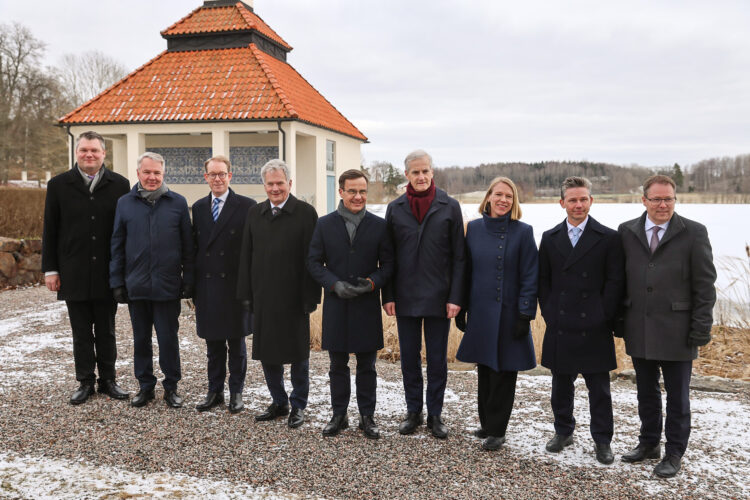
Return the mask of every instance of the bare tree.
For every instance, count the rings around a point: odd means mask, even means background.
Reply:
[[[110,56],[98,51],[88,51],[80,54],[65,54],[58,68],[58,74],[66,96],[72,106],[76,107],[88,101],[124,77],[128,72],[124,65]]]

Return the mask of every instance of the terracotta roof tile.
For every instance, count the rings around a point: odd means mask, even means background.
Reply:
[[[247,47],[226,49],[174,52],[164,52],[95,98],[60,119],[61,124],[125,123],[154,122],[256,120],[263,119],[295,119],[326,128],[363,140],[368,139],[314,88],[289,65],[259,50],[253,43]]]
[[[277,42],[288,50],[293,50],[286,42],[257,15],[246,7],[239,1],[236,5],[219,7],[199,7],[182,19],[160,33],[164,36],[185,35],[191,34],[236,31],[246,31],[255,30],[268,38]]]

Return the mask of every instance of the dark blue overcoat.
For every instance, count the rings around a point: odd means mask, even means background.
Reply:
[[[567,225],[565,221],[544,233],[540,245],[539,301],[546,328],[543,344],[542,365],[557,373],[596,373],[609,371],[617,367],[613,337],[613,321],[624,291],[624,255],[620,237],[617,232],[604,226],[590,216],[575,248],[570,242]]]
[[[324,288],[322,339],[322,349],[338,352],[370,352],[383,348],[382,320],[380,291],[391,277],[393,270],[393,251],[385,220],[367,212],[357,229],[354,240],[350,243],[344,220],[336,211],[319,219],[312,238],[308,255],[308,268],[312,277]],[[333,293],[334,283],[342,280],[355,284],[358,277],[373,279],[375,290],[352,299],[342,299]]]
[[[196,311],[196,324],[198,337],[208,340],[218,340],[246,336],[249,332],[250,323],[249,312],[244,311],[240,301],[236,298],[237,282],[244,224],[249,208],[257,203],[250,198],[239,195],[230,189],[225,203],[215,223],[212,214],[212,196],[209,195],[195,202],[192,208],[193,222],[193,232],[196,252],[195,267],[196,276],[194,296]]]
[[[461,361],[477,363],[487,366],[496,371],[519,371],[531,369],[537,364],[531,335],[518,339],[513,336],[519,313],[535,317],[537,300],[538,254],[531,226],[506,216],[495,218],[484,215],[481,219],[474,220],[468,224],[466,237],[468,286],[467,327],[456,356]]]

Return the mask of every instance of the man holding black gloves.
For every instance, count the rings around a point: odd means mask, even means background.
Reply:
[[[151,332],[155,328],[159,347],[159,365],[165,377],[163,383],[165,400],[170,407],[179,408],[184,402],[176,391],[181,375],[178,336],[180,305],[180,298],[191,298],[194,281],[194,248],[188,206],[184,197],[170,190],[163,181],[165,169],[164,159],[159,154],[147,152],[139,157],[137,170],[138,182],[130,192],[118,200],[111,243],[110,283],[115,300],[120,303],[128,303],[134,339],[134,371],[140,386],[139,392],[131,401],[132,406],[141,407],[153,399],[156,380],[153,371]]]

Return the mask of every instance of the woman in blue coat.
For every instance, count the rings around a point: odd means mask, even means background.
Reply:
[[[467,291],[466,314],[458,317],[456,323],[465,333],[456,356],[461,361],[478,363],[478,406],[481,428],[474,432],[475,436],[485,439],[481,447],[487,450],[497,450],[505,441],[505,434],[514,401],[517,372],[534,368],[536,361],[529,323],[536,313],[538,266],[538,253],[531,226],[520,221],[521,213],[516,186],[509,178],[499,177],[492,181],[479,208],[482,218],[469,222],[466,235],[467,253]]]

